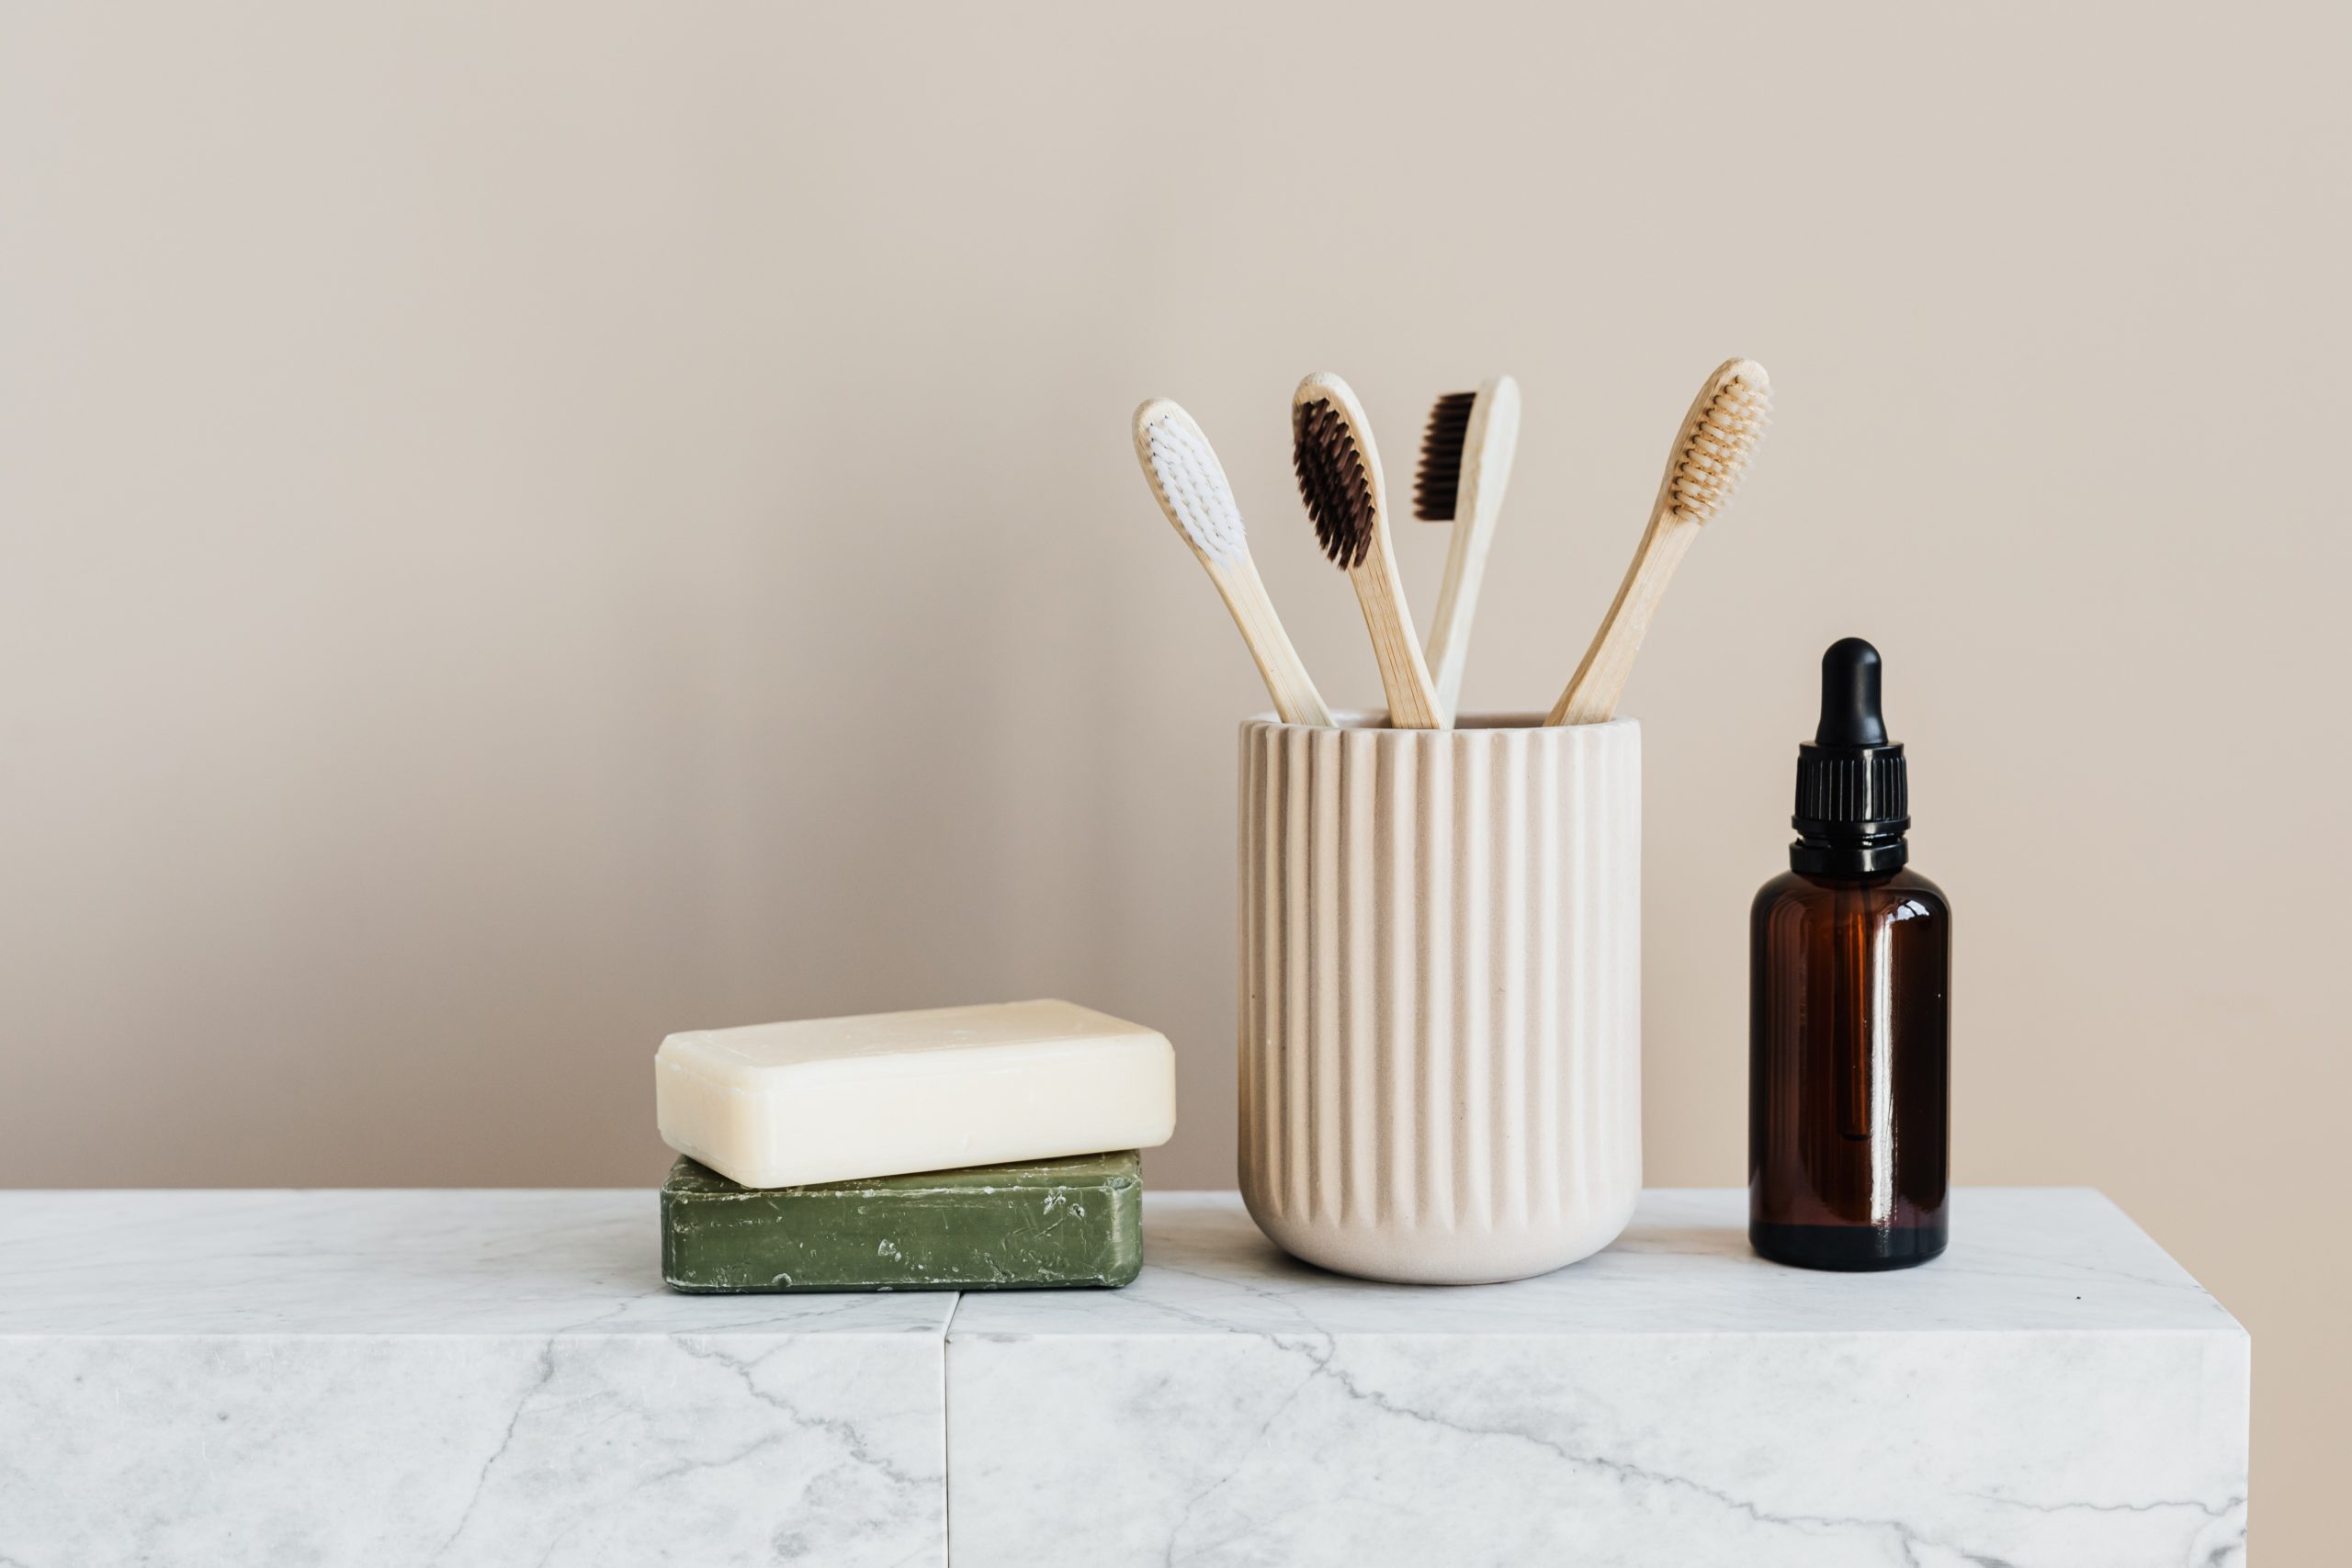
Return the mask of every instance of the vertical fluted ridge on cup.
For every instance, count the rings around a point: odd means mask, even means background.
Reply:
[[[1279,1244],[1327,1266],[1396,1279],[1505,1278],[1568,1261],[1605,1244],[1622,1225],[1639,1186],[1639,733],[1632,722],[1556,728],[1466,727],[1451,732],[1290,727],[1264,720],[1244,726],[1240,763],[1240,1177],[1251,1211]]]

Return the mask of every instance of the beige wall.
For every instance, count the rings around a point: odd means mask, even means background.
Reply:
[[[1137,481],[1125,422],[1148,393],[1187,400],[1231,465],[1271,585],[1327,693],[1360,702],[1377,688],[1351,595],[1314,553],[1284,468],[1288,389],[1315,367],[1353,378],[1403,479],[1428,397],[1508,367],[1524,383],[1529,422],[1468,683],[1475,705],[1548,704],[1614,586],[1686,398],[1728,352],[1770,366],[1781,411],[1750,487],[1690,559],[1627,699],[1647,728],[1647,1137],[1654,1182],[1741,1180],[1746,899],[1781,863],[1791,768],[1820,647],[1846,632],[1879,641],[1915,770],[1918,862],[1953,895],[1959,922],[1957,1169],[1964,1181],[2098,1184],[2215,1288],[2259,1339],[2257,1531],[2270,1562],[2318,1561],[2346,1446],[2344,1225],[2335,1194],[2346,1100],[2345,719],[2347,14],[2339,7],[1690,8],[627,6],[10,6],[0,48],[0,1183],[651,1183],[650,1052],[669,1028],[1056,992],[1161,1024],[1182,1052],[1184,1131],[1150,1166],[1163,1186],[1230,1179],[1234,726],[1261,697],[1224,615]],[[1442,539],[1419,529],[1402,547],[1426,615]]]

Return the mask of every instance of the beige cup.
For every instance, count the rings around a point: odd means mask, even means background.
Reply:
[[[1628,1223],[1640,1188],[1640,742],[1634,721],[1544,728],[1536,716],[1467,716],[1452,732],[1375,728],[1382,716],[1344,715],[1337,729],[1251,719],[1240,735],[1240,1188],[1252,1217],[1272,1240],[1301,1259],[1355,1276],[1398,1281],[1464,1284],[1528,1277],[1582,1258],[1609,1244]]]

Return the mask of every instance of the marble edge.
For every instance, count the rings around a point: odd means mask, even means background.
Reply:
[[[2082,1193],[2091,1195],[2201,1294],[2225,1322],[2206,1329],[2177,1330],[2171,1332],[2221,1334],[2251,1340],[2251,1333],[2218,1296],[2167,1247],[2161,1243],[2120,1203],[2099,1187],[2082,1185],[2049,1188],[1969,1188],[1962,1190],[1985,1190]]]

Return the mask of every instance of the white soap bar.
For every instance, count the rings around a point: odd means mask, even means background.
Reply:
[[[682,1032],[665,1038],[656,1055],[660,1134],[669,1145],[745,1187],[772,1188],[1156,1146],[1172,1135],[1175,1111],[1173,1049],[1159,1032],[1066,1001],[1037,1000]]]

